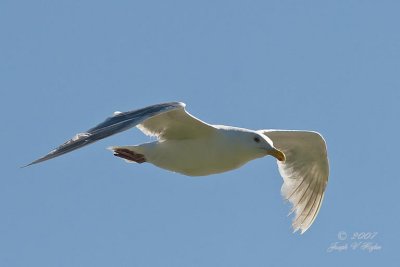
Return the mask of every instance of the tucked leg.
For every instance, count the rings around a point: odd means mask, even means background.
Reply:
[[[114,155],[121,158],[138,163],[142,163],[146,162],[146,160],[143,154],[136,153],[133,151],[128,149],[122,148],[114,148],[113,151]]]

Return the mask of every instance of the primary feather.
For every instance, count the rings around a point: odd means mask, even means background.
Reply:
[[[274,146],[284,152],[287,161],[282,162],[278,162],[279,171],[284,181],[281,190],[282,196],[293,205],[292,212],[296,213],[292,224],[294,231],[301,230],[302,234],[309,228],[315,219],[320,209],[328,179],[329,173],[329,167],[325,142],[321,135],[316,132],[308,131],[267,130],[260,130],[273,141]]]

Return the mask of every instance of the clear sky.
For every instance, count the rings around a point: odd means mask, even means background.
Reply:
[[[29,1],[1,0],[0,7],[1,170],[0,187],[0,266],[151,266],[378,266],[393,266],[399,262],[400,224],[398,194],[400,185],[398,167],[400,96],[400,5],[398,1],[61,1]],[[126,111],[165,101],[184,101],[192,114],[208,122],[249,128],[308,129],[321,132],[327,140],[331,172],[323,205],[315,222],[304,235],[292,234],[290,227],[291,217],[286,216],[290,208],[280,197],[281,180],[273,157],[256,160],[235,171],[199,178],[192,178],[159,169],[149,164],[133,165],[114,157],[105,148],[111,145],[136,144],[150,140],[136,129],[112,137],[75,152],[42,164],[23,169],[19,167],[44,154],[74,135],[97,124],[117,110]],[[355,241],[369,241],[380,247],[371,252],[349,246]],[[336,241],[349,247],[340,252],[328,248]],[[369,240],[353,240],[353,236],[373,238]]]

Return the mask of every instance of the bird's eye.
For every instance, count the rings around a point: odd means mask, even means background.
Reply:
[[[260,138],[256,136],[255,138],[254,136],[254,141],[258,143],[260,142]]]

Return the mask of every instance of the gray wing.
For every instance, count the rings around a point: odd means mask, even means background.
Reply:
[[[292,212],[295,211],[295,217],[292,224],[294,231],[301,230],[302,234],[309,228],[314,221],[320,209],[324,195],[325,189],[328,181],[329,169],[327,154],[326,144],[322,136],[318,132],[304,131],[266,130],[261,130],[260,132],[269,137],[273,142],[274,147],[280,150],[285,154],[286,158],[285,162],[278,162],[279,171],[284,181],[281,190],[283,197],[293,205]]]
[[[163,140],[170,139],[175,140],[191,138],[204,137],[213,134],[217,130],[213,126],[206,123],[202,121],[190,114],[186,111],[184,105],[179,108],[175,109],[165,112],[161,113],[146,120],[142,123],[136,126],[145,134],[152,136],[156,136],[159,140]]]
[[[30,163],[24,167],[39,163],[65,154],[105,138],[129,129],[138,125],[139,124],[152,117],[176,109],[182,109],[185,105],[184,103],[176,102],[169,103],[158,104],[132,111],[114,113],[114,116],[108,118],[103,122],[83,133],[79,133],[69,140],[44,156]]]

